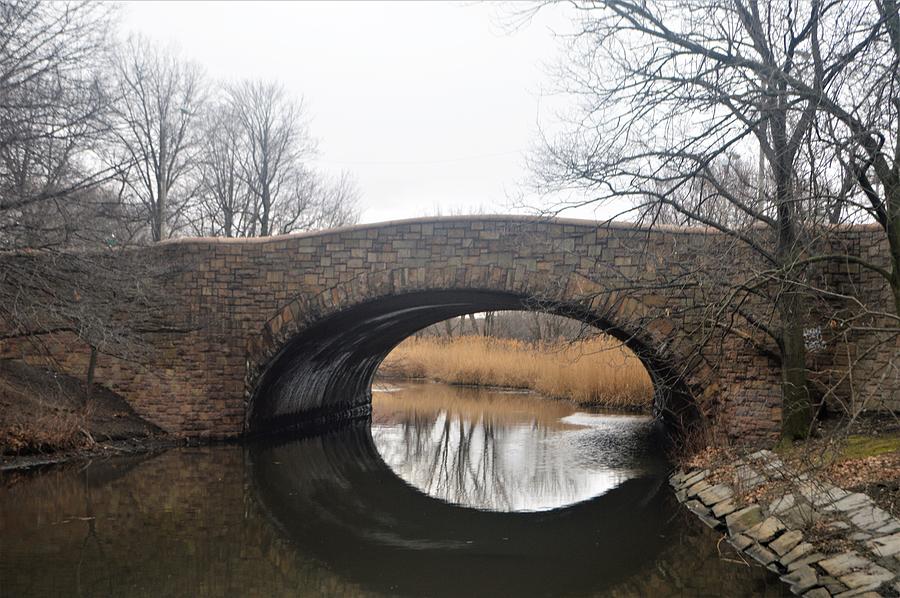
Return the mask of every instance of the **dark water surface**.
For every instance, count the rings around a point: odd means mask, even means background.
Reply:
[[[319,437],[287,442],[177,449],[154,456],[131,457],[70,465],[33,474],[4,474],[0,482],[0,596],[770,596],[787,595],[784,586],[763,569],[723,560],[717,549],[718,537],[678,506],[664,479],[668,470],[650,421],[639,417],[577,412],[570,404],[518,394],[427,385],[406,385],[375,394],[373,422]],[[724,557],[735,557],[722,543]]]

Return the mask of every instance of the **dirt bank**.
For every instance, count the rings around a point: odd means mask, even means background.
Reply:
[[[95,384],[88,397],[84,381],[46,369],[11,360],[0,360],[0,466],[8,466],[12,463],[38,463],[53,462],[83,454],[90,455],[98,452],[142,450],[147,447],[173,443],[163,431],[139,417],[123,398],[107,389]]]

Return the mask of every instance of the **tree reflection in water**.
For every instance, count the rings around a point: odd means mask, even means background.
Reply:
[[[628,479],[645,474],[651,465],[649,455],[635,454],[635,449],[646,446],[647,435],[653,432],[649,417],[577,413],[574,405],[529,394],[489,389],[453,387],[437,384],[406,384],[384,391],[377,388],[373,394],[373,416],[372,435],[381,456],[391,469],[408,483],[435,498],[473,508],[498,511],[542,511],[572,504],[603,494]]]
[[[678,504],[665,482],[668,467],[663,461],[654,473],[626,480],[598,498],[560,509],[523,513],[510,513],[468,508],[433,499],[401,480],[381,459],[366,421],[327,434],[303,439],[272,438],[246,444],[179,448],[157,455],[128,456],[0,477],[0,595],[5,596],[504,596],[710,596],[749,597],[785,595],[786,587],[763,568],[738,566],[721,558],[716,534]],[[532,405],[500,396],[485,401],[507,404],[501,411],[488,406],[497,446],[483,471],[491,472],[517,437],[502,430],[511,423],[547,429],[546,443],[557,433],[577,432],[567,406],[548,402]],[[583,435],[570,467],[590,467],[591,459],[602,455],[613,470],[650,468],[653,460],[621,434]],[[444,409],[450,420],[459,419],[459,401]],[[621,459],[612,459],[614,442],[624,450]],[[652,439],[644,438],[645,451],[657,453]],[[391,411],[379,408],[382,427]],[[475,433],[469,450],[486,437]],[[514,415],[516,402],[527,416]]]

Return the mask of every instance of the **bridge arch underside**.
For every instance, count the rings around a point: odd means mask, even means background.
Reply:
[[[250,434],[258,434],[294,431],[310,433],[369,415],[371,411],[371,385],[379,365],[396,345],[423,328],[453,317],[486,311],[519,310],[540,311],[573,318],[594,326],[617,338],[634,351],[644,364],[654,383],[654,414],[677,427],[695,418],[696,409],[687,386],[681,382],[680,365],[659,358],[659,352],[642,339],[639,332],[629,331],[601,317],[579,304],[556,301],[539,301],[516,293],[478,289],[458,289],[409,292],[366,301],[338,311],[307,326],[288,339],[267,363],[251,388],[245,427]]]

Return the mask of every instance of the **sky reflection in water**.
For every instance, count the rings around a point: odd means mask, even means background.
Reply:
[[[651,473],[661,467],[660,459],[647,454],[643,448],[652,432],[652,420],[646,416],[583,413],[569,402],[548,400],[531,394],[475,388],[455,388],[432,384],[406,384],[373,394],[373,439],[381,457],[400,478],[428,495],[457,505],[486,510],[514,512],[540,511],[564,507],[605,493],[628,479]]]

